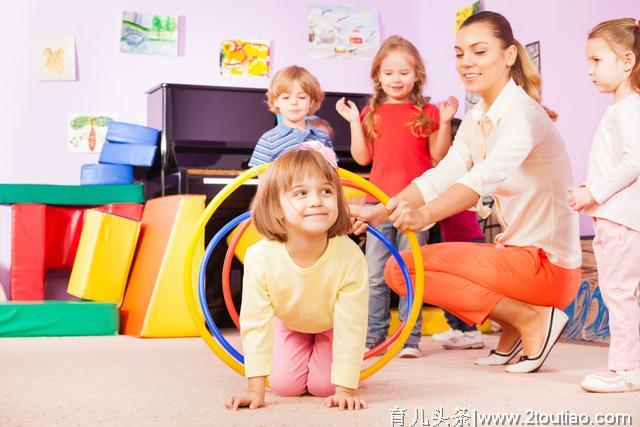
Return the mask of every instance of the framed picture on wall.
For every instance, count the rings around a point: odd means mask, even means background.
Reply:
[[[534,65],[537,69],[540,74],[541,72],[540,49],[540,41],[536,41],[525,45],[525,48],[528,54]]]

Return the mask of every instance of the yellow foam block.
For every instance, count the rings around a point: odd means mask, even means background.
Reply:
[[[188,311],[184,293],[183,275],[185,254],[193,234],[194,227],[204,209],[205,196],[197,195],[178,195],[151,199],[146,203],[142,219],[142,229],[139,247],[132,269],[122,306],[120,310],[122,324],[121,333],[141,337],[182,337],[199,335]],[[204,236],[193,259],[194,282],[197,283],[197,276],[204,251]]]
[[[246,251],[250,246],[258,242],[262,237],[258,232],[252,222],[248,227],[245,232],[240,239],[236,248],[234,254],[240,262],[243,262]],[[228,245],[230,245],[232,240],[237,233],[239,229],[242,225],[238,225],[228,236],[226,240]]]
[[[122,217],[95,210],[88,210],[85,215],[84,223],[68,286],[67,292],[79,298],[95,301],[121,304],[140,229],[140,223],[136,221]]]
[[[423,307],[422,314],[423,319],[422,324],[421,335],[431,335],[448,330],[450,327],[447,322],[442,309],[435,307]],[[389,333],[391,335],[400,325],[397,310],[393,309],[391,312],[391,317]],[[488,320],[481,325],[477,325],[479,330],[486,333],[491,331],[491,322]]]

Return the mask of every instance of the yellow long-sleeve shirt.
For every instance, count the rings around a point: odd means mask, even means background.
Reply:
[[[245,257],[242,304],[240,316],[240,327],[244,352],[246,377],[268,376],[271,372],[274,315],[278,317],[289,329],[305,333],[319,333],[333,328],[333,360],[331,368],[331,383],[350,388],[357,388],[364,351],[367,327],[368,297],[368,275],[365,257],[359,247],[345,235],[329,239],[327,249],[313,266],[306,268],[299,267],[289,255],[284,244],[276,241],[263,240],[248,248]]]

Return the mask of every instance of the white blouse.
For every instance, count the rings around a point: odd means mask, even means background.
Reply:
[[[640,95],[634,94],[625,97],[612,105],[606,110],[596,132],[590,152],[587,175],[587,186],[595,199],[599,204],[584,212],[595,217],[604,218],[625,226],[636,231],[640,231],[640,151]]]
[[[494,200],[494,210],[504,231],[494,238],[497,245],[518,246],[533,246],[543,249],[552,263],[565,268],[575,268],[581,266],[578,215],[569,208],[567,201],[567,190],[572,184],[571,166],[561,137],[543,107],[510,79],[486,113],[486,105],[482,100],[464,117],[451,148],[443,160],[435,167],[414,180],[426,202],[433,200],[455,183],[463,184],[481,196],[476,209],[482,217],[487,217],[491,211],[480,202],[484,196],[491,196]]]

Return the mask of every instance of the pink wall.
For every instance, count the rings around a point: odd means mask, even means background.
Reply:
[[[0,182],[75,184],[79,182],[80,165],[97,161],[97,155],[72,153],[65,146],[67,112],[101,112],[115,114],[119,120],[146,123],[145,90],[161,82],[259,87],[266,87],[267,80],[258,78],[231,78],[218,76],[217,47],[223,37],[266,38],[273,41],[273,69],[294,63],[308,67],[319,79],[325,90],[362,92],[369,91],[368,62],[309,59],[306,54],[306,12],[311,0],[280,0],[219,2],[183,0],[84,2],[77,0],[27,0],[5,4],[7,20],[3,26],[4,40],[11,40],[3,57],[8,59],[0,71],[0,123],[4,138],[0,155]],[[564,137],[573,162],[576,182],[584,178],[589,145],[597,123],[610,100],[594,90],[586,74],[586,61],[583,53],[586,33],[598,21],[614,17],[631,16],[638,12],[636,0],[611,0],[605,3],[595,0],[540,0],[536,2],[485,0],[485,8],[503,13],[512,23],[516,37],[524,43],[541,40],[545,102],[561,114],[557,125]],[[383,35],[400,34],[415,42],[425,58],[430,80],[427,91],[436,103],[452,93],[462,99],[464,92],[455,72],[452,47],[454,43],[453,23],[456,9],[472,1],[400,0],[350,0],[344,4],[370,6],[379,10]],[[152,57],[119,53],[119,24],[123,10],[185,15],[185,55],[180,57]],[[73,35],[76,40],[79,80],[75,82],[40,82],[35,80],[34,45],[36,35]],[[583,220],[583,234],[591,233],[589,222]]]

